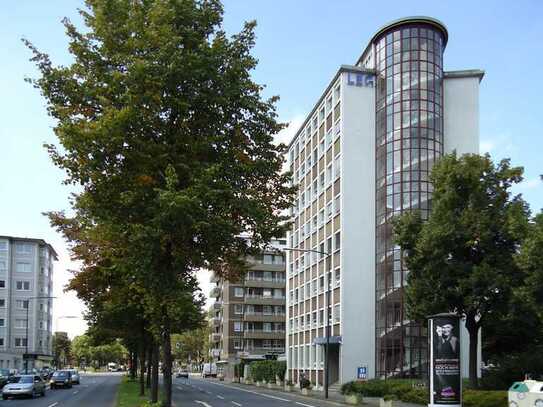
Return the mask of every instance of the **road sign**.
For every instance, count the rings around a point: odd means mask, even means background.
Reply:
[[[357,379],[360,380],[366,380],[367,378],[367,366],[362,366],[357,368]]]

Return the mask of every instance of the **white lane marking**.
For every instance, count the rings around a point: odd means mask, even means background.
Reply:
[[[54,407],[58,405],[58,402],[56,402],[52,404],[47,407]]]
[[[295,403],[306,407],[316,407],[312,405],[299,402],[297,402]]]
[[[75,395],[80,391],[77,390],[72,393]]]
[[[178,386],[177,385],[177,389],[183,391],[183,388]]]
[[[222,400],[224,400],[224,397],[220,395],[217,395],[217,399],[218,398]]]
[[[232,401],[232,405],[233,404],[237,406],[240,407],[243,405],[234,401]]]
[[[212,407],[212,406],[202,401],[196,400],[194,401],[198,404],[204,405],[202,406],[206,407]]]
[[[282,401],[288,402],[292,402],[292,400],[266,394],[239,388],[234,386],[228,386],[226,385],[213,382],[207,382],[215,385],[220,386],[226,387],[230,389],[234,389],[245,392],[261,396],[279,400]]]

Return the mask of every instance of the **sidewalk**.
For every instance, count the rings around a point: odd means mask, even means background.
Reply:
[[[335,405],[344,406],[350,405],[345,403],[343,395],[337,391],[329,390],[329,398],[325,400],[324,391],[317,390],[313,390],[309,396],[303,395],[298,387],[295,387],[292,392],[288,392],[277,386],[273,389],[269,389],[268,387],[259,387],[255,385],[241,384],[236,382],[222,381],[220,383],[234,387],[249,389],[253,391],[265,394],[281,393],[285,395],[294,395],[297,397],[304,398],[308,400],[314,399]],[[362,405],[379,406],[379,398],[371,397],[364,397]],[[421,407],[421,405],[397,401],[395,406],[402,407]],[[219,379],[211,379],[211,380],[219,382]]]

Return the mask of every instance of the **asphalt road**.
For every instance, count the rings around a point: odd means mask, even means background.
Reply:
[[[319,400],[306,398],[288,393],[267,391],[263,389],[252,386],[245,386],[238,388],[224,383],[192,376],[188,379],[179,378],[174,380],[173,391],[173,400],[176,406],[181,407],[277,407],[329,407],[335,404]]]
[[[33,399],[18,399],[0,400],[0,407],[4,406],[9,407],[21,406],[28,407],[114,407],[117,389],[123,374],[120,373],[98,374],[81,375],[81,385],[75,385],[70,389],[57,389],[53,390],[47,389],[45,397],[40,397]]]

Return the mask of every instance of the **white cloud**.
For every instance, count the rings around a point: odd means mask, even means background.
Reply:
[[[506,158],[510,157],[517,149],[513,141],[513,137],[508,133],[504,133],[498,135],[483,139],[480,142],[480,150],[481,154],[488,153],[495,159],[500,160],[498,159]]]
[[[491,153],[495,146],[493,142],[489,140],[482,140],[480,143],[480,152],[483,153]]]
[[[526,179],[521,182],[518,186],[518,188],[526,190],[530,189],[534,189],[539,187],[543,184],[542,180],[538,177],[536,178]]]
[[[295,115],[291,120],[284,120],[288,123],[288,127],[280,131],[275,137],[275,141],[278,143],[284,143],[288,145],[300,127],[304,123],[305,116],[299,115]]]

